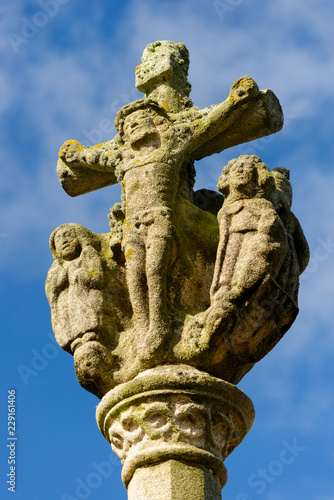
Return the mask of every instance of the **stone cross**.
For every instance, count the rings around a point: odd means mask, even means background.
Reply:
[[[197,134],[196,140],[192,139],[192,144],[186,152],[187,162],[197,160],[236,145],[256,139],[279,131],[283,125],[283,113],[278,100],[273,92],[268,89],[260,91],[254,81],[248,76],[239,79],[232,86],[227,100],[220,104],[201,110],[193,106],[189,96],[191,86],[187,80],[189,61],[188,52],[184,44],[167,41],[159,41],[147,46],[143,53],[142,62],[136,69],[136,88],[145,94],[145,99],[126,106],[119,112],[116,123],[119,134],[111,141],[91,147],[84,147],[77,141],[67,141],[60,150],[58,168],[60,180],[65,191],[71,196],[76,196],[116,183],[115,164],[120,149],[124,144],[123,124],[124,114],[128,115],[137,109],[154,108],[154,103],[159,105],[156,109],[157,113],[165,111],[165,117],[179,128],[178,135],[185,133],[189,123],[196,121],[197,127],[203,122],[207,129],[201,134]],[[192,186],[185,187],[186,197],[193,197],[188,192]],[[142,134],[146,130],[144,120]],[[95,171],[99,171],[99,176],[95,175]],[[193,179],[187,179],[189,184]]]
[[[241,77],[233,84],[226,101],[201,110],[192,105],[187,77],[189,58],[185,44],[163,41],[148,45],[136,70],[136,86],[146,96],[123,107],[116,115],[117,136],[104,143],[89,148],[73,140],[65,142],[59,152],[58,173],[62,186],[69,195],[76,196],[119,182],[122,187],[122,202],[115,204],[109,213],[111,233],[97,234],[75,223],[64,224],[51,233],[50,244],[54,259],[46,281],[46,291],[51,308],[53,329],[60,346],[74,356],[76,375],[81,385],[102,399],[96,412],[99,428],[123,462],[122,478],[131,499],[147,500],[153,496],[168,499],[218,499],[227,476],[223,460],[240,443],[252,424],[254,412],[251,402],[235,385],[280,339],[292,324],[298,312],[297,302],[299,275],[306,267],[309,256],[308,246],[298,221],[291,211],[292,194],[288,171],[282,167],[272,171],[256,156],[245,156],[230,161],[223,170],[217,186],[222,195],[206,190],[194,193],[194,161],[227,148],[280,130],[284,118],[278,100],[270,90],[261,91],[249,76]]]

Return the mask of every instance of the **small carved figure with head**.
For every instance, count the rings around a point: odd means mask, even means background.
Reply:
[[[49,271],[46,282],[46,292],[51,308],[52,325],[57,341],[62,348],[74,355],[76,373],[80,384],[88,390],[99,396],[112,386],[113,382],[111,374],[115,364],[110,348],[112,341],[110,337],[113,325],[110,319],[110,311],[111,303],[106,303],[105,297],[110,301],[111,293],[107,291],[105,267],[100,254],[101,243],[97,235],[78,224],[64,224],[53,232],[50,238],[50,247],[54,257],[54,261]],[[106,330],[109,335],[104,334]]]
[[[217,185],[218,190],[223,194],[227,204],[236,200],[244,198],[264,198],[268,199],[272,198],[275,190],[275,181],[271,172],[265,164],[256,155],[243,155],[238,158],[231,160],[223,170]]]
[[[256,156],[244,155],[236,159],[230,161],[223,171],[218,183],[218,188],[225,197],[224,204],[218,215],[220,226],[220,242],[217,254],[217,260],[211,293],[213,300],[225,300],[238,299],[261,282],[267,273],[275,279],[278,275],[287,251],[287,233],[283,224],[276,211],[274,204],[276,186],[273,174],[263,162]]]

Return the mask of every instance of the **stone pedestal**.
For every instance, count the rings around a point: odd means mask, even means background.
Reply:
[[[221,485],[219,479],[208,468],[197,463],[186,462],[179,460],[169,460],[150,466],[138,468],[128,486],[128,500],[151,500],[155,499],[164,500],[221,500]]]
[[[120,385],[106,394],[97,408],[97,422],[102,433],[111,444],[113,451],[121,458],[123,466],[122,477],[123,482],[128,489],[129,500],[148,500],[154,498],[176,500],[220,500],[220,489],[226,484],[227,474],[223,461],[242,440],[251,427],[254,419],[254,410],[251,400],[234,385],[211,376],[190,366],[182,365],[164,365],[143,372],[129,382]]]

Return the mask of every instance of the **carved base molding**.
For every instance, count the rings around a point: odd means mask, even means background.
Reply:
[[[135,473],[139,468],[155,466],[161,462],[176,461],[205,467],[219,481],[221,489],[227,481],[227,471],[223,463],[225,459],[242,440],[252,426],[255,414],[251,400],[235,386],[187,365],[164,365],[143,372],[129,382],[120,385],[106,394],[97,408],[97,420],[100,431],[110,443],[113,450],[121,459],[123,464],[122,479],[127,488]]]

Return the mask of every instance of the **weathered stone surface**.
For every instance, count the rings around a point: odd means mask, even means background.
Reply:
[[[117,357],[112,353],[118,345],[120,332],[128,327],[131,317],[131,307],[125,282],[125,263],[116,259],[113,250],[117,245],[111,234],[95,234],[78,224],[64,224],[53,232],[50,238],[50,247],[54,257],[54,261],[49,271],[46,283],[46,292],[51,308],[52,325],[57,341],[62,348],[74,355],[76,373],[81,386],[101,397],[115,385],[112,374],[120,368]]]
[[[136,86],[139,91],[159,103],[166,111],[176,113],[192,106],[192,102],[189,97],[191,86],[187,79],[189,64],[189,54],[186,46],[182,43],[175,43],[171,41],[158,41],[147,46],[143,53],[142,60],[142,64],[136,67]]]
[[[122,185],[124,194],[125,220],[123,225],[122,248],[125,256],[127,281],[133,313],[133,324],[137,331],[137,336],[142,338],[142,345],[138,346],[142,360],[154,356],[161,359],[166,340],[171,334],[167,309],[167,273],[180,251],[178,241],[181,236],[182,226],[176,218],[176,205],[182,204],[178,190],[183,165],[186,164],[191,151],[227,126],[236,117],[232,113],[259,91],[251,78],[244,78],[234,85],[229,99],[202,117],[197,111],[190,110],[171,119],[161,107],[149,100],[139,100],[121,109],[115,120],[123,144],[120,150],[97,148],[84,148],[78,143],[71,142],[64,145],[60,153],[60,176],[64,187],[72,186],[72,177],[66,174],[71,170],[66,167],[73,162],[76,167],[82,161],[82,168],[88,165],[88,169],[93,168],[98,161],[115,170],[117,178]]]
[[[122,188],[122,200],[111,208],[109,215],[110,234],[96,234],[77,224],[63,224],[52,233],[49,243],[54,259],[46,281],[46,290],[51,309],[53,329],[59,345],[74,356],[76,375],[81,385],[102,399],[97,411],[99,427],[123,462],[123,481],[129,488],[129,498],[144,500],[151,498],[150,488],[160,488],[158,498],[218,500],[219,489],[226,481],[225,458],[241,441],[252,424],[254,413],[250,400],[234,386],[282,337],[297,316],[299,277],[308,263],[309,249],[299,223],[291,211],[292,192],[287,169],[279,168],[272,171],[256,156],[245,155],[230,161],[223,171],[218,183],[220,194],[203,189],[193,193],[195,177],[194,161],[227,148],[281,130],[283,115],[279,102],[271,90],[260,90],[250,76],[241,77],[233,84],[226,100],[202,110],[193,106],[189,96],[191,86],[187,80],[189,57],[185,44],[163,41],[150,44],[144,51],[141,65],[136,68],[136,86],[146,96],[119,109],[115,121],[117,136],[104,143],[89,148],[74,140],[66,141],[59,151],[58,173],[61,184],[69,196],[76,196],[119,182]],[[191,491],[193,484],[198,486],[196,492]],[[179,493],[184,479],[184,492]]]
[[[282,126],[282,113],[276,97],[269,91],[261,91],[250,77],[242,77],[232,85],[228,100],[203,110],[193,107],[189,97],[190,86],[187,80],[189,57],[184,45],[171,42],[156,42],[145,49],[141,65],[136,70],[137,87],[147,96],[124,107],[117,113],[115,123],[118,133],[113,140],[98,146],[86,147],[75,141],[64,143],[59,154],[58,174],[64,188],[72,197],[115,182],[122,184],[122,202],[115,205],[109,214],[111,235],[95,235],[82,227],[79,234],[89,234],[92,242],[78,255],[65,259],[54,251],[55,261],[48,278],[47,286],[56,336],[61,346],[71,352],[70,345],[81,347],[74,357],[80,384],[100,396],[115,385],[131,379],[141,371],[159,364],[187,362],[236,383],[251,366],[272,348],[292,322],[297,312],[298,277],[307,260],[307,246],[298,222],[290,210],[289,182],[282,170],[272,175],[264,165],[260,185],[244,184],[248,194],[243,193],[235,162],[224,169],[218,186],[227,199],[218,215],[220,230],[215,217],[224,199],[217,193],[202,190],[192,195],[194,173],[192,159],[211,154],[231,144],[277,130]],[[62,276],[75,273],[87,277],[67,286]],[[108,258],[99,251],[99,241],[112,242]],[[87,270],[89,258],[97,271],[93,277]],[[117,275],[117,294],[115,299],[113,276]],[[103,372],[104,382],[91,382]],[[96,335],[103,340],[100,346],[96,344]],[[63,279],[63,289],[56,281]]]
[[[215,475],[206,467],[196,463],[187,462],[179,460],[170,460],[153,465],[138,468],[128,486],[128,500],[151,500],[155,499],[164,500],[221,500],[221,486],[219,481]]]
[[[165,363],[187,363],[236,384],[254,364],[270,351],[292,324],[298,312],[297,299],[299,276],[309,261],[308,246],[297,219],[290,210],[292,194],[288,171],[284,169],[270,171],[257,156],[243,156],[230,162],[223,170],[217,186],[226,198],[218,214],[219,228],[213,215],[196,207],[175,192],[173,207],[136,211],[134,207],[148,199],[145,182],[130,177],[127,185],[128,193],[124,206],[116,204],[111,212],[111,235],[97,235],[76,224],[66,224],[57,229],[50,238],[55,260],[47,280],[47,290],[52,312],[53,325],[57,340],[63,348],[74,354],[76,371],[80,383],[100,397],[113,387],[134,377],[141,371]],[[155,198],[151,196],[149,205],[160,202],[159,192]],[[132,188],[131,181],[144,188]]]
[[[174,353],[179,358],[233,383],[237,383],[251,367],[271,350],[292,324],[298,312],[297,301],[299,277],[309,261],[309,250],[305,237],[298,221],[291,211],[292,192],[287,169],[279,169],[271,172],[259,157],[245,155],[231,161],[224,169],[218,183],[218,188],[225,197],[224,204],[218,214],[220,237],[215,268],[211,288],[211,306],[202,313],[187,317],[180,341],[174,348]]]
[[[202,210],[207,211],[211,213],[216,216],[221,208],[223,204],[224,200],[223,196],[216,192],[211,190],[205,189],[201,189],[194,192],[193,197],[193,204]]]
[[[138,468],[164,461],[175,459],[203,464],[218,478],[222,488],[226,481],[226,470],[223,464],[225,459],[242,440],[252,425],[254,418],[254,410],[250,399],[241,391],[231,384],[213,377],[206,373],[185,365],[165,365],[142,372],[132,380],[118,386],[104,397],[97,408],[97,421],[102,434],[107,438],[116,454],[121,458],[123,465],[122,479],[126,487],[131,480],[133,475]]]

